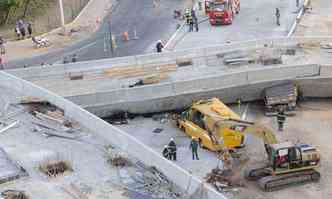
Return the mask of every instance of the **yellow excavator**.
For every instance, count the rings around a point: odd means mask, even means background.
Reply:
[[[293,144],[289,142],[280,143],[272,131],[264,126],[243,120],[234,112],[217,98],[205,100],[201,100],[193,104],[178,117],[177,122],[178,127],[191,137],[197,137],[201,146],[213,151],[221,151],[225,149],[233,149],[243,147],[246,134],[250,134],[263,140],[265,149],[269,160],[267,165],[260,168],[249,169],[245,172],[247,180],[256,180],[261,188],[265,191],[271,191],[282,188],[288,185],[313,181],[318,181],[320,178],[320,173],[315,170],[320,164],[320,156],[318,151],[315,147],[305,144]]]

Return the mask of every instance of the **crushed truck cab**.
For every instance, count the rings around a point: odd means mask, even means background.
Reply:
[[[177,123],[179,128],[183,130],[188,136],[198,138],[202,146],[212,151],[219,151],[226,147],[231,148],[235,148],[243,146],[244,136],[242,132],[247,128],[246,122],[241,123],[237,122],[240,121],[240,117],[234,112],[219,100],[217,98],[213,98],[208,100],[202,100],[195,103],[188,109],[182,113],[178,119]]]

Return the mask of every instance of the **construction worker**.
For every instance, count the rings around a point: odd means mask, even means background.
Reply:
[[[156,45],[156,49],[158,53],[161,53],[163,48],[164,48],[164,46],[161,40],[158,40],[157,44]]]
[[[279,8],[276,8],[276,14],[275,12],[276,18],[276,23],[279,27],[280,25],[280,12]]]
[[[186,22],[189,27],[189,32],[192,32],[193,30],[194,21],[193,20],[192,13],[191,9],[187,8],[185,11],[185,16]]]
[[[192,139],[190,143],[190,148],[192,152],[192,158],[194,161],[196,157],[196,160],[199,160],[197,151],[198,149],[199,144],[198,140],[194,137],[192,137]]]
[[[163,157],[168,158],[166,159],[171,160],[171,151],[168,145],[165,145],[163,150],[162,153]]]
[[[286,115],[285,115],[283,110],[279,110],[278,114],[277,115],[278,129],[279,131],[283,131],[284,122],[286,121]]]
[[[176,161],[176,156],[177,148],[175,142],[173,138],[171,138],[169,143],[168,146],[170,150],[170,160]]]

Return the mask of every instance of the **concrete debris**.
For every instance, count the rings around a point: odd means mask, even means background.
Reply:
[[[177,66],[180,67],[190,66],[193,65],[192,59],[177,59],[176,62]]]
[[[0,183],[5,183],[28,175],[25,169],[22,167],[16,162],[15,162],[9,158],[8,154],[1,148],[0,149],[0,166],[1,164],[0,171]]]
[[[239,59],[249,57],[249,56],[248,52],[242,51],[231,51],[233,52],[221,53],[217,54],[216,56],[219,58],[224,58],[225,60],[230,59]]]
[[[229,188],[235,186],[243,186],[243,183],[231,169],[226,169],[214,168],[210,173],[209,172],[205,178],[206,182],[211,184],[215,187],[217,191],[222,192],[223,192],[225,188]]]
[[[319,46],[323,49],[332,49],[332,44],[330,43],[326,44],[322,44]]]
[[[1,119],[5,120],[10,119],[17,116],[22,114],[26,112],[26,109],[22,108],[17,110],[16,110],[7,114],[5,114],[7,115],[1,118]]]
[[[6,126],[0,130],[0,134],[10,129],[11,128],[12,128],[19,124],[19,121],[16,121]]]
[[[123,167],[128,166],[130,165],[130,161],[127,159],[123,157],[119,156],[117,157],[116,157],[110,160],[110,162],[113,166],[118,167]]]
[[[307,42],[305,43],[299,43],[298,42],[297,47],[304,49],[306,49],[319,48],[321,46],[320,42]]]
[[[131,166],[132,164],[128,157],[123,153],[122,153],[113,147],[111,146],[107,146],[106,149],[106,156],[107,162],[113,166],[118,167],[124,167]]]
[[[181,198],[183,194],[179,191],[179,190],[173,183],[168,180],[166,176],[162,173],[155,167],[147,167],[143,164],[142,163],[138,164],[134,165],[141,171],[136,171],[134,175],[130,177],[136,182],[132,184],[128,184],[129,190],[139,193],[139,194],[144,196],[145,197],[141,197],[145,199],[151,198],[158,199],[176,199]]]
[[[51,112],[52,111],[47,111],[47,114],[42,113],[37,111],[33,111],[33,115],[42,120],[50,120],[56,122],[60,124],[64,124],[65,120],[63,114],[60,118],[60,116],[55,116],[57,115]],[[54,112],[56,112],[55,110]]]
[[[292,56],[296,55],[296,49],[285,49],[283,53],[285,55],[292,55]]]
[[[250,64],[255,63],[255,59],[254,58],[246,57],[244,58],[238,58],[228,59],[224,59],[224,63],[227,65],[237,65]]]
[[[68,75],[70,80],[81,80],[85,77],[84,76],[83,72],[70,72],[72,73],[68,73],[70,74]]]
[[[29,199],[29,198],[25,192],[24,191],[16,190],[6,190],[1,193],[1,197],[0,198],[3,199]]]
[[[48,102],[44,100],[37,97],[27,96],[23,97],[22,97],[20,101],[20,104],[41,104],[48,103]]]
[[[77,139],[78,137],[79,136],[72,133],[67,133],[66,131],[62,131],[53,127],[48,124],[41,121],[34,120],[36,121],[32,121],[32,124],[34,124],[38,126],[32,131],[37,132],[41,132],[46,135],[52,137],[54,136],[55,137],[70,139]],[[44,131],[41,131],[39,127],[40,127],[47,130]],[[70,132],[72,131],[67,130]]]
[[[103,118],[106,121],[111,124],[115,125],[119,125],[128,124],[128,117],[129,117],[127,112],[123,111],[117,111],[119,112],[115,112],[111,115],[107,117]]]
[[[143,78],[138,80],[138,81],[133,84],[129,85],[129,87],[133,87],[146,85],[159,83],[161,81],[168,78],[168,75],[166,74],[155,74],[153,75],[147,76]]]
[[[163,124],[166,123],[172,119],[172,115],[169,113],[162,113],[160,114],[156,114],[152,115],[152,119],[155,121],[158,121]]]
[[[153,133],[160,133],[164,130],[161,128],[155,128],[153,131]]]
[[[44,121],[48,121],[48,123],[54,123],[63,127],[66,127],[62,129],[66,130],[64,131],[70,130],[65,128],[75,129],[73,128],[79,128],[79,124],[77,122],[73,122],[65,118],[65,117],[61,111],[57,110],[55,111],[46,111],[45,114],[37,111],[33,111],[32,114],[33,115],[37,118]]]
[[[41,164],[39,167],[40,171],[41,171],[50,177],[56,177],[59,175],[63,174],[68,171],[70,172],[74,171],[73,170],[70,163],[67,161],[49,161],[51,162],[46,162]]]
[[[76,199],[89,199],[89,197],[80,190],[75,184],[71,183],[70,184],[68,187],[63,187],[63,190],[67,193],[72,197]]]

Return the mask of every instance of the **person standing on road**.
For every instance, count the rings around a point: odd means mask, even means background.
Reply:
[[[168,146],[170,150],[170,160],[176,161],[177,158],[176,157],[177,149],[176,144],[173,138],[171,138],[169,143]]]
[[[5,42],[5,41],[1,35],[0,37],[0,55],[4,55],[6,51],[5,48],[5,44],[4,46]]]
[[[286,120],[286,116],[283,110],[280,110],[277,115],[278,129],[279,131],[283,131],[284,124]]]
[[[4,65],[2,57],[0,55],[0,70],[4,70]]]
[[[15,27],[15,30],[14,30],[17,37],[17,40],[20,40],[21,38],[21,33],[19,28],[17,24]]]
[[[198,20],[197,18],[194,18],[195,31],[198,32],[199,31]]]
[[[28,36],[31,37],[32,35],[32,26],[31,22],[28,22],[27,25]]]
[[[73,54],[72,57],[72,63],[73,63],[77,62],[78,58],[77,54]]]
[[[164,47],[164,46],[161,40],[158,40],[157,45],[156,43],[156,47],[157,53],[161,53]]]
[[[63,59],[63,64],[65,64],[69,63],[68,58],[66,55]]]
[[[192,139],[190,143],[190,147],[189,148],[191,149],[192,153],[192,158],[194,161],[196,157],[196,160],[200,160],[199,159],[197,151],[198,149],[199,143],[195,137],[192,137]]]
[[[197,18],[196,13],[194,9],[192,9],[191,12],[191,16],[195,21]]]
[[[25,27],[24,23],[22,19],[19,19],[17,23],[18,25],[18,26],[22,39],[24,39],[26,34]]]
[[[279,27],[280,25],[280,12],[279,8],[276,8],[276,14],[275,12],[276,18],[276,23]]]
[[[197,33],[199,29],[198,24],[198,18],[197,17],[194,9],[191,10],[192,21],[193,19],[193,24],[195,28],[195,30]]]
[[[194,23],[193,21],[192,10],[191,10],[187,8],[185,11],[185,16],[186,22],[189,27],[189,32],[192,32],[193,31],[193,27]]]

